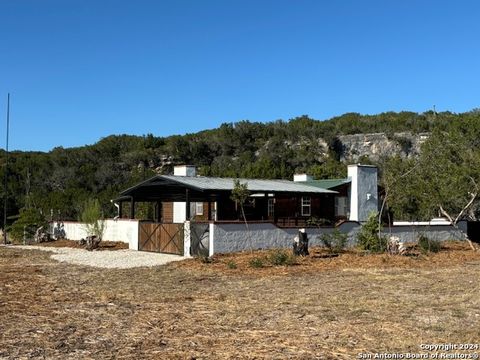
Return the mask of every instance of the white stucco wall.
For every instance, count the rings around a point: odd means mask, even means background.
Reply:
[[[138,250],[138,220],[122,219],[114,220],[109,219],[105,220],[105,230],[103,236],[103,240],[110,241],[114,241],[128,243],[130,249]],[[71,240],[79,240],[89,235],[86,232],[84,223],[76,222],[66,221],[64,222],[53,222],[54,235],[56,229],[63,229],[65,233],[65,238]]]
[[[399,237],[401,242],[416,242],[419,236],[423,235],[432,240],[442,241],[449,240],[465,240],[467,231],[467,221],[462,221],[458,223],[458,229],[450,225],[396,225],[389,228],[387,227],[382,230],[386,235],[390,235]]]

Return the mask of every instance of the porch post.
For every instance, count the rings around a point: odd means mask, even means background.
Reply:
[[[211,202],[209,198],[208,205],[208,220],[211,221],[212,219],[212,215]]]
[[[189,221],[191,216],[190,205],[189,189],[186,189],[186,207],[186,213],[185,211],[186,216],[186,220]]]
[[[157,222],[161,222],[162,220],[162,214],[163,210],[162,203],[163,202],[157,201],[156,206],[156,220]]]
[[[130,210],[130,219],[134,219],[135,217],[135,202],[133,197],[131,197],[131,202],[130,200],[131,205]]]

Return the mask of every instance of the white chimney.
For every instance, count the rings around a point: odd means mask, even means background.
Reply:
[[[312,181],[313,179],[313,177],[309,175],[304,173],[305,174],[294,174],[294,178],[293,181],[296,182],[303,182]]]
[[[192,165],[177,165],[179,166],[174,166],[174,175],[177,176],[182,176],[195,177],[196,175],[196,167]]]
[[[350,201],[350,220],[353,221],[365,222],[370,214],[373,212],[378,212],[378,194],[377,175],[378,171],[376,166],[356,164],[354,165],[348,165],[348,176],[351,180]]]

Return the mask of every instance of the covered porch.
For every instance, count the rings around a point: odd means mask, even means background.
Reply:
[[[240,206],[231,199],[231,194],[234,187],[234,179],[187,176],[159,175],[134,186],[122,192],[118,198],[113,200],[117,206],[119,218],[125,218],[154,221],[160,223],[182,223],[187,220],[198,222],[244,222]],[[325,222],[334,222],[335,194],[338,192],[283,180],[273,180],[239,179],[240,183],[246,183],[249,191],[249,196],[243,205],[246,220],[252,222],[270,222],[282,227],[301,227],[308,226],[310,219],[320,219]],[[151,210],[148,217],[138,211],[140,204],[149,204]]]

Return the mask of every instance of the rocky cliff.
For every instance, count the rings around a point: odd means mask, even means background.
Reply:
[[[417,156],[420,152],[421,145],[428,137],[430,133],[424,133],[414,134],[407,132],[390,134],[380,133],[345,135],[338,136],[338,142],[336,146],[336,151],[340,156],[340,161],[345,161],[356,162],[363,156],[369,157],[372,161],[377,161],[385,157],[389,157],[397,155],[404,158]]]

